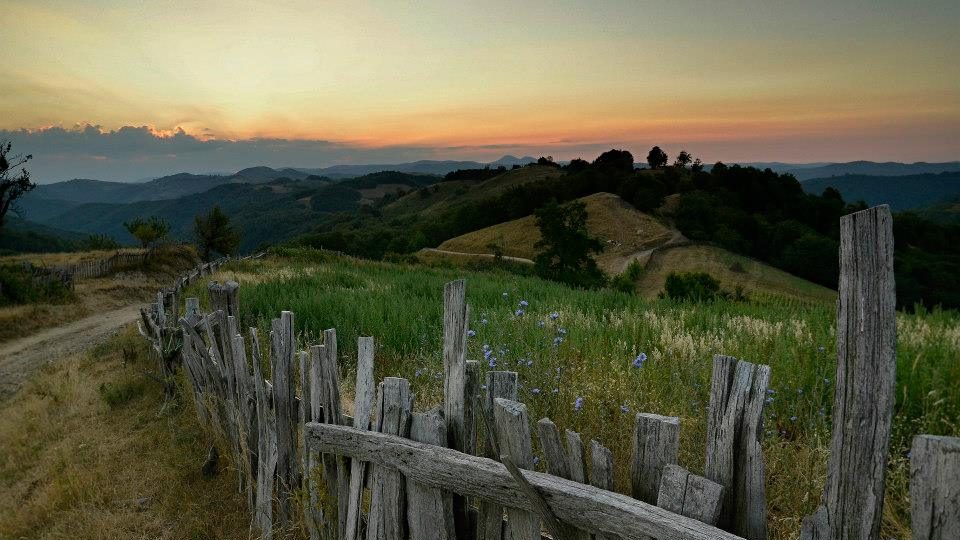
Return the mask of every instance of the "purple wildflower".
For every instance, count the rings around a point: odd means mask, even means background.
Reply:
[[[642,368],[647,359],[647,355],[642,352],[633,360],[632,364],[634,368]]]

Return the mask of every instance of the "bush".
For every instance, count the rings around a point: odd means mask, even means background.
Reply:
[[[0,306],[43,302],[60,303],[68,301],[72,296],[72,291],[60,281],[54,278],[46,279],[37,279],[31,269],[22,265],[9,264],[0,266]]]
[[[632,293],[635,291],[636,283],[643,274],[644,269],[638,260],[634,259],[624,271],[613,278],[610,283],[610,287],[621,292]]]
[[[674,273],[668,275],[665,283],[664,296],[671,299],[683,301],[706,302],[712,301],[721,296],[720,284],[718,280],[706,272]]]

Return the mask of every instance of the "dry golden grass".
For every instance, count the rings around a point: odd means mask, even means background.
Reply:
[[[646,298],[654,298],[663,290],[667,275],[672,272],[706,272],[718,279],[725,290],[732,291],[740,285],[754,300],[763,300],[769,297],[796,299],[801,301],[824,302],[835,302],[836,292],[827,288],[802,279],[753,259],[735,254],[721,248],[703,245],[689,245],[666,248],[654,252],[637,284],[638,292]]]
[[[650,215],[640,212],[617,196],[609,193],[599,193],[578,199],[586,205],[588,215],[587,226],[589,233],[603,241],[604,251],[595,257],[599,265],[606,273],[615,274],[622,272],[633,258],[642,252],[667,243],[678,234]],[[445,241],[437,249],[468,253],[491,253],[491,243],[499,246],[505,255],[532,259],[536,254],[535,243],[540,240],[540,234],[533,215],[488,227]]]
[[[153,369],[145,342],[130,328],[111,342],[44,368],[14,398],[0,404],[0,538],[202,538],[233,539],[248,538],[249,517],[244,496],[236,491],[236,476],[227,470],[209,479],[200,474],[208,442],[187,399],[182,406],[163,406],[161,387],[143,376],[139,370]]]

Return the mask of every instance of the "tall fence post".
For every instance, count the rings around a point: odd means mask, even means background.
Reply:
[[[656,504],[663,469],[666,465],[677,463],[679,448],[679,418],[646,413],[638,413],[635,418],[635,425],[631,466],[631,480],[633,497],[651,504]]]
[[[960,538],[960,438],[928,435],[920,435],[914,438],[911,453],[911,475],[910,488],[912,532],[914,540],[943,540]]]
[[[488,371],[486,381],[486,396],[483,413],[492,423],[494,419],[494,401],[497,397],[513,400],[517,399],[517,390],[518,376],[516,372],[500,371]],[[501,540],[503,536],[503,507],[486,501],[480,501],[478,521],[478,537],[482,540]],[[492,445],[492,441],[495,434],[487,432],[484,451],[485,458],[499,459]]]
[[[495,439],[498,443],[501,455],[508,455],[513,463],[520,469],[533,469],[532,445],[527,411],[527,407],[522,403],[497,397],[494,401],[494,420],[496,432]],[[512,540],[537,540],[541,539],[540,530],[540,520],[534,513],[514,508],[507,508],[507,526],[509,533],[506,537]]]
[[[279,483],[277,487],[279,503],[278,507],[280,523],[285,526],[293,518],[291,494],[297,486],[295,469],[298,464],[296,453],[295,420],[298,414],[292,387],[294,378],[293,363],[294,355],[293,312],[283,311],[280,318],[272,320],[271,345],[271,353],[274,408],[276,419],[277,459],[276,472]]]
[[[840,270],[837,327],[837,364],[831,445],[827,482],[820,506],[814,514],[803,519],[802,540],[825,539],[855,539],[876,540],[879,536],[884,496],[886,467],[894,401],[896,365],[895,350],[896,324],[892,217],[888,206],[882,205],[842,217],[840,225]]]
[[[367,535],[367,540],[404,540],[406,532],[405,482],[402,474],[396,470],[381,466],[374,466],[371,484],[371,499]],[[409,434],[413,397],[406,379],[387,377],[380,386],[380,396],[378,400],[377,423],[379,432],[405,437]]]

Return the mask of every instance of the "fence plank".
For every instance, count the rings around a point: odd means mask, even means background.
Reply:
[[[275,473],[278,460],[276,430],[276,418],[274,413],[271,409],[271,399],[268,393],[261,369],[260,346],[256,330],[250,328],[254,375],[254,384],[257,403],[257,419],[259,431],[258,442],[258,463],[256,505],[254,516],[254,522],[263,539],[268,540],[272,537],[273,526],[273,493]]]
[[[374,361],[375,345],[373,337],[359,337],[358,342],[358,355],[353,427],[363,430],[369,429],[375,389],[374,380]],[[352,460],[349,487],[349,498],[347,504],[347,515],[343,538],[347,540],[356,540],[359,536],[359,524],[361,509],[361,500],[363,485],[367,464],[360,460]]]
[[[295,419],[298,411],[294,403],[294,396],[292,391],[294,346],[293,327],[293,312],[283,311],[280,318],[272,321],[271,343],[272,379],[274,403],[274,411],[276,419],[277,458],[276,473],[277,477],[278,517],[281,525],[286,526],[293,516],[291,493],[300,483],[295,482],[298,465],[296,454],[296,428]]]
[[[911,477],[910,486],[912,531],[914,540],[943,540],[960,538],[960,438],[928,435],[920,435],[914,438],[911,451]]]
[[[398,470],[406,476],[424,484],[526,511],[532,510],[531,503],[520,491],[516,483],[503,465],[490,459],[472,456],[453,450],[420,443],[404,438],[328,424],[307,424],[309,443],[319,451],[341,454],[373,463],[375,469],[385,467]],[[681,516],[617,493],[532,471],[522,471],[523,475],[543,497],[555,515],[566,522],[590,532],[628,539],[638,539],[649,536],[675,540],[738,540],[737,536],[692,519]]]
[[[632,493],[634,497],[650,504],[656,503],[663,468],[667,465],[676,463],[679,449],[679,418],[646,413],[638,413],[635,418],[635,427],[633,440],[631,466],[631,477]]]
[[[371,501],[368,519],[367,540],[403,540],[405,536],[405,481],[402,474],[395,469],[375,464],[371,484]],[[406,438],[409,434],[410,421],[413,397],[410,391],[408,381],[400,378],[386,377],[380,387],[381,395],[377,402],[381,409],[377,413],[377,432]]]
[[[457,540],[453,514],[453,501],[450,492],[427,486],[408,478],[406,483],[407,491],[407,518],[411,540]],[[415,441],[436,446],[444,446],[447,440],[442,410],[438,408],[424,413],[413,413],[410,430],[410,438]]]
[[[833,409],[833,426],[827,482],[818,512],[804,519],[801,539],[878,538],[882,514],[886,467],[894,400],[896,365],[895,341],[896,327],[892,217],[888,206],[882,205],[841,217],[840,226],[840,272],[838,302],[837,339],[838,358]]]
[[[670,464],[664,468],[660,487],[658,495],[657,506],[670,511],[708,524],[715,525],[719,519],[723,500],[723,486],[706,478],[691,473],[678,465]]]
[[[571,478],[569,462],[566,451],[560,437],[559,428],[548,418],[543,418],[537,422],[538,433],[542,451],[545,457],[548,472],[553,475],[567,479]]]
[[[444,410],[449,447],[462,451],[465,447],[464,416],[464,405],[466,373],[465,359],[467,323],[466,318],[465,283],[462,279],[447,283],[444,288],[444,323],[443,350],[444,372]]]
[[[521,469],[530,469],[534,466],[529,424],[526,405],[518,402],[497,397],[494,401],[494,418],[496,434],[496,440],[501,454],[509,455],[515,465]],[[507,523],[508,537],[512,540],[540,540],[540,519],[530,511],[519,510],[515,508],[507,508]]]
[[[492,423],[494,418],[493,406],[495,398],[503,398],[513,400],[517,399],[517,387],[518,377],[516,372],[500,371],[488,371],[486,378],[486,396],[483,413]],[[504,509],[499,505],[481,499],[479,506],[477,537],[482,540],[501,540],[503,536],[503,519]],[[498,460],[499,456],[491,444],[492,433],[487,433],[484,445],[484,456]]]
[[[613,468],[613,460],[611,451],[596,440],[591,440],[591,460],[590,483],[593,486],[603,490],[614,491]],[[615,538],[602,535],[597,535],[595,540],[603,540]]]
[[[565,435],[567,442],[567,450],[570,473],[570,479],[576,482],[583,483],[587,483],[587,476],[585,470],[585,464],[582,440],[579,433],[569,430],[565,430]]]
[[[762,433],[762,415],[771,369],[764,365],[758,365],[727,356],[717,355],[714,359],[708,419],[705,476],[724,487],[724,500],[718,525],[752,540],[764,539],[767,535],[767,513],[765,491],[765,465],[760,441]]]

